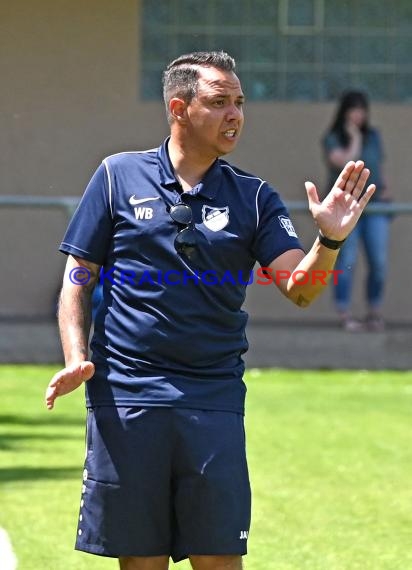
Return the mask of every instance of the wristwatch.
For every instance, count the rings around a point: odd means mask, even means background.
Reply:
[[[346,238],[343,240],[334,240],[330,239],[323,235],[323,234],[320,229],[318,235],[320,243],[326,247],[330,249],[335,250],[339,249],[343,244],[344,243]]]

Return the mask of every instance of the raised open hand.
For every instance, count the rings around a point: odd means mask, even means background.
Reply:
[[[370,172],[361,160],[356,162],[351,161],[346,164],[335,183],[333,187],[323,201],[320,201],[316,187],[312,182],[305,182],[309,205],[309,209],[318,227],[324,235],[330,239],[340,241],[345,239],[355,226],[360,216],[376,189],[375,185],[370,185],[364,190]]]

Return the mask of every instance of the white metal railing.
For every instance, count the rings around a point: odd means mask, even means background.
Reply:
[[[80,198],[67,196],[55,197],[24,195],[0,195],[0,208],[12,208],[17,207],[21,208],[25,207],[34,208],[56,208],[64,210],[69,218],[73,214],[79,202]],[[412,214],[412,202],[393,202],[389,203],[370,203],[365,214],[384,213],[395,215],[408,214]],[[289,201],[285,200],[284,203],[290,212],[294,212],[309,213],[307,201]]]
[[[0,208],[15,207],[46,208],[55,208],[62,209],[66,212],[68,216],[71,216],[75,210],[79,201],[79,197],[70,197],[66,196],[58,197],[36,196],[28,195],[20,196],[12,195],[0,195]]]

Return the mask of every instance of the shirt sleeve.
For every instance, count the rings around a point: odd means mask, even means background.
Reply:
[[[329,133],[324,137],[323,142],[323,147],[325,151],[327,154],[337,149],[343,148],[342,147],[342,145],[337,136],[336,133]]]
[[[286,208],[276,191],[264,183],[257,195],[256,203],[257,215],[257,227],[253,245],[253,251],[255,258],[262,267],[266,267],[274,260],[286,251],[293,249],[303,249]]]
[[[81,200],[69,224],[59,250],[64,253],[73,255],[100,265],[104,264],[112,238],[113,230],[113,223],[108,186],[107,173],[102,163],[97,169],[89,183]]]

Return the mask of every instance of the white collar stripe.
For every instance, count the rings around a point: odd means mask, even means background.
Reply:
[[[258,201],[258,197],[261,189],[264,183],[263,179],[257,191],[256,196],[256,216],[257,220],[256,225],[256,229],[257,229],[259,224],[260,218],[259,214]]]
[[[104,159],[103,162],[104,165],[106,170],[108,181],[109,203],[112,220],[114,217],[113,211],[112,196],[112,186],[110,172],[108,164],[106,159]]]
[[[235,171],[231,166],[224,164],[223,163],[222,167],[228,168],[233,174],[239,177],[244,178],[252,179],[260,181],[260,184],[257,191],[256,198],[256,217],[257,219],[256,228],[258,227],[260,218],[259,214],[258,203],[258,197],[260,190],[265,182],[265,181],[260,178],[255,176],[245,175],[240,174]]]

